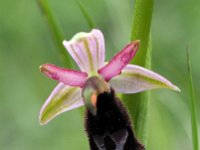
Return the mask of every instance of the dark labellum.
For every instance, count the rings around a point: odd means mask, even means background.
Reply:
[[[90,147],[90,150],[143,150],[145,149],[143,145],[137,140],[132,129],[131,121],[130,120],[127,112],[120,100],[116,96],[114,90],[110,90],[112,91],[110,93],[106,92],[103,93],[98,95],[96,104],[97,110],[96,115],[94,115],[87,110],[86,113],[86,120],[85,125],[86,131],[88,135]]]

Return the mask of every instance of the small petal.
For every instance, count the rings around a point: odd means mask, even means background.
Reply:
[[[79,71],[72,70],[70,69],[66,69],[56,66],[52,64],[45,64],[41,66],[40,67],[41,72],[45,74],[48,77],[58,81],[67,84],[65,85],[77,86],[82,87],[84,84],[87,78],[87,73]]]
[[[161,88],[166,88],[178,91],[180,91],[180,89],[165,78],[158,74],[154,72],[139,66],[135,65],[128,65],[123,69],[121,74],[111,79],[110,82],[111,86],[117,91],[115,92],[124,93],[135,93],[147,90]]]
[[[77,87],[73,87],[62,84],[64,83],[59,83],[55,89],[53,91],[42,107],[41,111],[40,112],[39,120],[41,125],[47,124],[47,123],[60,114],[66,111],[68,111],[79,107],[83,105],[83,103],[81,95],[81,89]]]
[[[104,39],[103,35],[101,31],[96,29],[93,29],[90,33],[86,33],[82,32],[77,34],[69,41],[63,41],[63,43],[65,47],[73,58],[82,71],[90,73],[96,73],[98,69],[104,65],[105,55],[105,50]]]
[[[137,51],[139,48],[139,41],[134,41],[130,43],[125,47],[111,59],[111,61],[98,71],[99,74],[107,81],[108,81],[113,77],[120,74],[122,69],[130,62],[135,55]]]

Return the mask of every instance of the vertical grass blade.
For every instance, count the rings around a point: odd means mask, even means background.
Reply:
[[[149,43],[149,38],[151,25],[151,21],[152,17],[154,0],[135,0],[133,15],[133,20],[131,36],[130,40],[140,40],[141,42],[140,49],[136,56],[133,60],[132,62],[141,66],[145,66],[147,62],[147,60],[146,60]]]
[[[187,57],[188,73],[189,85],[190,99],[190,103],[191,107],[190,105],[191,117],[191,122],[192,134],[193,146],[193,150],[198,150],[198,131],[197,118],[196,107],[195,96],[194,92],[193,81],[191,67],[190,58],[189,51],[187,48]]]
[[[62,61],[65,65],[66,64],[69,68],[71,65],[70,61],[69,56],[66,51],[66,50],[62,44],[62,42],[65,38],[64,34],[61,28],[60,27],[58,22],[52,12],[49,6],[48,1],[49,0],[37,0],[39,6],[42,12],[44,17],[46,20],[53,37],[55,44],[57,47],[60,54],[60,57]]]
[[[86,21],[90,29],[97,27],[96,26],[92,18],[89,14],[84,4],[79,0],[77,0],[77,3]]]
[[[151,42],[149,36],[150,38],[151,19],[152,17],[154,0],[135,0],[133,14],[133,20],[131,36],[130,40],[140,40],[141,42],[140,50],[138,52],[136,56],[131,63],[146,67],[146,68],[150,68],[151,64]],[[135,126],[135,130],[138,137],[142,142],[142,143],[146,145],[146,132],[147,120],[149,97],[149,92],[145,92],[141,93],[132,95],[125,95],[123,96],[125,100],[124,100],[128,107]]]

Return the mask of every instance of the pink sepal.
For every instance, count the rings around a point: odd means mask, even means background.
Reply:
[[[139,45],[140,41],[138,40],[130,43],[125,47],[110,60],[110,62],[100,69],[99,69],[98,73],[107,81],[108,81],[113,77],[120,74],[122,69],[130,62],[135,55],[138,49],[139,49]]]
[[[67,69],[56,66],[52,64],[45,64],[41,66],[40,65],[40,69],[42,73],[43,73],[48,77],[63,83],[67,85],[74,86],[82,87],[84,84],[87,78],[87,73],[83,72],[70,69]]]

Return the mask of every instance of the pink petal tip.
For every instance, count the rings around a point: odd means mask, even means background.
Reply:
[[[72,69],[67,69],[56,66],[52,64],[45,64],[40,66],[40,71],[43,73],[48,77],[63,83],[67,85],[74,86],[82,87],[84,84],[87,78],[87,73],[79,71],[71,70]]]
[[[118,53],[111,59],[109,63],[99,70],[98,73],[107,81],[108,81],[113,77],[120,74],[122,69],[130,62],[135,55],[139,48],[140,41],[138,40],[134,41],[133,41],[127,45]]]

